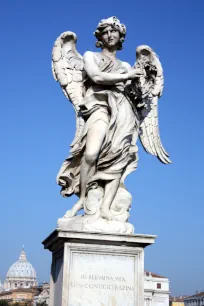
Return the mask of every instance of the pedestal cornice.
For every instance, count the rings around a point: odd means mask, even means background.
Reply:
[[[67,242],[81,243],[94,244],[92,243],[101,245],[102,244],[120,246],[140,247],[145,248],[145,247],[154,243],[157,236],[156,235],[142,234],[133,234],[129,235],[119,234],[106,233],[92,232],[88,232],[72,230],[68,231],[64,230],[57,229],[51,233],[42,243],[44,246],[44,248],[53,251],[56,244]]]

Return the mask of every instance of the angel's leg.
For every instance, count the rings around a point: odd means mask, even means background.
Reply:
[[[104,196],[101,208],[101,214],[100,212],[101,217],[109,220],[113,220],[114,218],[114,217],[110,211],[110,207],[112,202],[113,201],[119,186],[120,179],[114,179],[116,180],[108,181],[105,186]]]
[[[87,134],[86,145],[85,151],[80,168],[80,198],[76,204],[66,213],[65,217],[71,217],[75,216],[78,211],[83,208],[86,192],[86,186],[89,179],[95,174],[96,168],[96,163],[102,145],[107,131],[108,125],[105,121],[99,120],[93,124],[90,128]]]

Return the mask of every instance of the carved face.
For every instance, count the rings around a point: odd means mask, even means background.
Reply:
[[[120,42],[120,34],[118,30],[113,28],[112,26],[109,26],[105,28],[101,36],[101,40],[103,43],[104,47],[108,48],[112,48],[117,47]]]

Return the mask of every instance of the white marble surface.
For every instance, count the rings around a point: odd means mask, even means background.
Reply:
[[[133,67],[117,58],[117,51],[121,50],[126,34],[126,28],[116,16],[101,20],[95,30],[96,46],[101,48],[101,52],[86,51],[83,58],[76,49],[77,35],[69,31],[63,32],[55,41],[52,54],[52,69],[55,80],[59,82],[63,92],[73,105],[76,115],[76,130],[75,137],[71,145],[70,155],[64,161],[57,176],[57,183],[62,187],[61,192],[62,196],[68,197],[75,193],[79,198],[72,208],[67,211],[63,217],[58,220],[58,228],[65,229],[81,229],[90,231],[124,233],[129,234],[134,232],[134,228],[128,221],[132,201],[132,197],[125,187],[125,178],[138,167],[138,148],[135,141],[139,138],[146,152],[155,156],[163,163],[167,164],[171,163],[170,159],[161,142],[158,124],[158,100],[162,94],[164,82],[162,66],[156,53],[147,45],[138,46],[136,50],[137,59]],[[78,220],[77,212],[83,209],[85,218]]]
[[[133,306],[143,306],[144,300],[144,251],[142,247],[137,247],[108,245],[65,243],[64,248],[63,284],[62,293],[63,306],[93,306],[122,306],[126,305]]]
[[[144,306],[144,248],[154,243],[156,236],[152,235],[143,235],[141,234],[133,235],[98,233],[93,233],[81,231],[66,231],[56,230],[43,242],[44,246],[53,253],[50,287],[50,306],[110,306]]]
[[[59,240],[63,242],[68,241],[72,242],[73,241],[77,241],[81,243],[85,242],[91,244],[96,243],[94,244],[113,245],[121,245],[126,246],[130,245],[135,247],[140,246],[144,248],[149,245],[154,244],[157,236],[148,234],[131,234],[127,235],[127,234],[104,233],[84,231],[74,230],[63,230],[59,229],[54,231],[42,242],[45,248],[53,252],[56,248],[55,242]]]
[[[74,306],[78,305],[80,306],[89,305],[100,306],[104,305],[115,306],[122,306],[126,305],[133,306],[134,304],[135,289],[134,257],[131,257],[123,255],[117,255],[89,253],[85,254],[77,252],[72,254],[72,263],[70,271],[69,298],[68,306]]]

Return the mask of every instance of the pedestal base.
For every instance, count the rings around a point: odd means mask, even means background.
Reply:
[[[53,254],[52,261],[50,291],[50,306],[144,306],[144,248],[148,245],[154,243],[156,236],[150,235],[123,235],[107,234],[84,232],[55,230],[47,239],[43,241],[44,247],[50,250]]]

